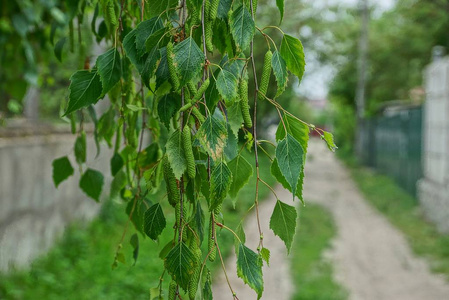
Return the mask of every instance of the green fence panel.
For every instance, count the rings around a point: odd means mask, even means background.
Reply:
[[[390,113],[389,114],[367,120],[364,130],[366,140],[364,144],[366,157],[361,160],[367,165],[376,169],[380,172],[394,178],[397,183],[412,195],[416,196],[416,183],[422,176],[422,107],[413,107]]]

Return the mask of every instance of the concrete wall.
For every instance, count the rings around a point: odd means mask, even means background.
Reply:
[[[426,100],[424,106],[423,139],[424,140],[423,159],[424,178],[418,182],[418,191],[419,199],[426,214],[427,218],[435,223],[441,232],[449,232],[449,57],[437,61],[428,66],[425,72],[426,94]]]
[[[99,212],[100,205],[85,195],[78,187],[79,172],[72,154],[75,137],[69,133],[60,134],[38,134],[33,136],[0,138],[0,271],[6,271],[12,267],[21,268],[28,266],[32,260],[49,249],[57,237],[62,234],[66,225],[75,219],[91,219]],[[75,169],[75,175],[59,185],[59,189],[55,188],[52,179],[52,160],[68,154]],[[94,161],[95,149],[92,139],[88,137],[88,166],[102,171],[107,179],[109,172],[109,155],[107,147],[102,147],[102,156]],[[107,183],[103,189],[102,198],[109,193],[109,186]]]

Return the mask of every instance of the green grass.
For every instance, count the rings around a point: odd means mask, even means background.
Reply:
[[[360,167],[351,167],[352,176],[357,185],[367,200],[376,208],[388,218],[391,223],[403,232],[411,247],[416,254],[425,257],[428,261],[432,271],[444,274],[449,280],[449,235],[444,235],[437,232],[435,226],[425,220],[423,213],[419,206],[418,200],[411,196],[402,189],[391,179],[385,176],[376,173],[366,168]]]
[[[13,271],[8,274],[0,274],[0,299],[142,299],[149,299],[149,289],[157,286],[163,267],[163,262],[158,256],[160,251],[173,237],[173,225],[174,214],[168,205],[163,209],[167,219],[167,226],[160,238],[159,244],[147,238],[143,239],[140,235],[140,252],[136,265],[133,267],[132,248],[129,243],[130,236],[136,231],[130,226],[123,243],[123,252],[126,257],[126,265],[121,264],[114,270],[110,270],[114,255],[127,219],[124,209],[126,204],[113,202],[106,202],[99,217],[89,224],[79,222],[68,227],[64,235],[48,254],[36,260],[32,265],[29,271]],[[249,184],[240,191],[235,211],[232,206],[231,201],[226,201],[223,207],[224,223],[231,228],[236,228],[248,209],[254,203],[255,179],[254,175]],[[219,244],[225,257],[233,250],[233,235],[222,229],[219,233]],[[261,155],[260,160],[262,178],[274,186],[274,181],[269,172],[269,160]],[[260,193],[260,199],[266,197],[270,191],[266,188],[261,186]],[[217,271],[219,264],[218,257],[211,267]],[[169,281],[169,276],[165,275],[165,286]]]
[[[293,300],[338,300],[347,298],[347,294],[343,288],[333,280],[333,269],[331,264],[323,257],[323,253],[329,246],[330,240],[336,235],[336,228],[330,213],[320,206],[309,204],[300,210],[300,214],[299,229],[296,236],[291,254],[292,272],[294,284],[297,288]]]

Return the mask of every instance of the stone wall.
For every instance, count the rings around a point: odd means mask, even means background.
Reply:
[[[35,134],[31,136],[15,136],[11,134],[7,137],[0,137],[0,261],[0,271],[6,271],[12,267],[21,268],[28,266],[33,259],[47,251],[58,237],[62,234],[66,225],[76,219],[92,219],[99,211],[100,205],[85,195],[78,187],[79,172],[72,154],[75,137],[68,133]],[[58,189],[55,188],[52,179],[52,160],[65,155],[70,155],[71,162],[75,169],[75,175],[59,185]],[[88,166],[102,171],[107,179],[109,172],[109,154],[107,148],[102,146],[102,154],[99,159],[94,159],[95,149],[92,139],[88,137]],[[108,184],[104,185],[102,196],[108,195]]]
[[[423,160],[424,178],[418,182],[418,191],[419,199],[428,219],[435,223],[440,231],[449,233],[449,57],[437,61],[428,66],[425,71],[426,95],[426,100],[424,106],[423,139],[424,143]]]

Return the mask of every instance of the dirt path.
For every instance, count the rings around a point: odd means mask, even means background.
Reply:
[[[449,299],[449,284],[440,276],[431,274],[425,262],[413,255],[403,235],[396,229],[381,215],[364,200],[352,181],[348,172],[325,147],[320,141],[312,141],[309,150],[309,156],[306,169],[305,198],[309,201],[320,204],[328,208],[333,215],[338,229],[338,235],[333,244],[333,248],[330,252],[330,256],[334,264],[336,279],[347,288],[350,294],[350,299],[372,300],[438,300]]]
[[[304,193],[306,201],[320,204],[328,208],[333,215],[338,229],[338,234],[328,254],[334,265],[336,280],[349,290],[350,300],[442,300],[449,299],[449,284],[440,276],[431,274],[424,260],[414,256],[401,233],[390,225],[390,223],[364,200],[351,179],[348,172],[320,140],[311,140],[309,148],[309,154],[306,166],[306,176]],[[289,275],[289,264],[284,245],[269,229],[268,222],[276,200],[272,197],[260,205],[260,216],[263,221],[264,243],[271,251],[270,267],[264,267],[265,290],[262,299],[289,300],[296,287],[300,289],[301,283],[293,283]],[[226,264],[231,283],[240,300],[256,299],[255,293],[236,276],[235,257],[230,257]],[[246,243],[253,249],[257,248],[258,232],[255,216],[251,216],[246,222],[245,231],[248,237],[254,237]],[[223,276],[213,288],[215,300],[233,299]],[[291,198],[290,193],[278,186],[275,191],[284,202]]]

